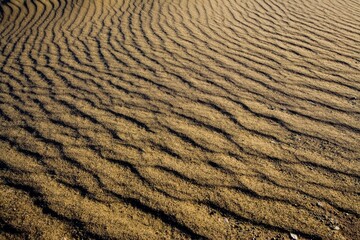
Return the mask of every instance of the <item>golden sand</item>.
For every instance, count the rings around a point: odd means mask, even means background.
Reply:
[[[360,1],[353,0],[102,0],[2,0],[0,15],[0,220],[0,239],[313,239],[360,239]]]

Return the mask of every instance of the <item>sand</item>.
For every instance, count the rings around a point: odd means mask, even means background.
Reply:
[[[0,15],[0,239],[291,239],[360,239],[360,2],[356,0],[105,0],[2,0]]]

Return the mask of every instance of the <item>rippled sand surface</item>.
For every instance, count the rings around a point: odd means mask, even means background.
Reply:
[[[0,16],[0,239],[289,239],[292,232],[300,239],[360,239],[360,2],[355,0],[103,0],[1,0]]]

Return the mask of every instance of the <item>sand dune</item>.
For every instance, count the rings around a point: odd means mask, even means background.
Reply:
[[[301,239],[360,239],[360,2],[355,0],[150,0],[67,0],[1,1],[0,22],[0,115],[1,119],[0,136],[0,238],[13,239],[289,239],[291,232]]]

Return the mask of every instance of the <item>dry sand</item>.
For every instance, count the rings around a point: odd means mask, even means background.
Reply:
[[[300,239],[360,239],[360,0],[82,0],[2,0],[0,16],[0,122],[0,223],[0,239],[265,239],[289,239],[292,232]]]

